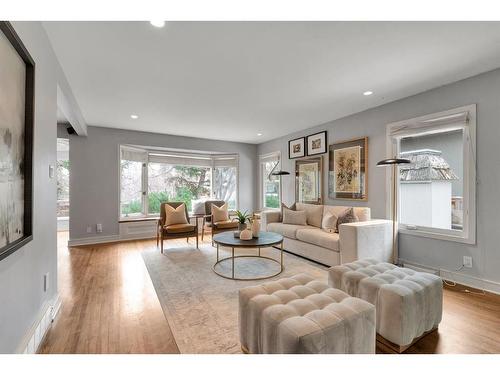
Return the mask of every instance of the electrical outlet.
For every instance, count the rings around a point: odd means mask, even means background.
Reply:
[[[103,224],[96,224],[96,232],[98,233],[102,233],[103,230],[102,225]]]
[[[87,233],[92,233],[92,227],[91,226],[87,226]]]
[[[43,288],[44,292],[46,292],[48,291],[50,286],[49,281],[49,272],[47,272],[43,277]]]
[[[473,261],[471,256],[463,256],[463,266],[467,268],[472,268]]]

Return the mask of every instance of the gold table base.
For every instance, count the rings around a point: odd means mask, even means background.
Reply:
[[[258,247],[258,255],[234,255],[235,247],[231,247],[232,255],[223,259],[219,259],[219,245],[217,242],[217,259],[216,263],[212,267],[213,271],[218,275],[224,278],[232,280],[245,281],[253,281],[266,279],[274,277],[282,273],[284,269],[283,260],[283,242],[281,242],[280,247],[280,261],[273,258],[261,255],[261,247]],[[280,265],[280,270],[272,275],[267,275],[255,278],[241,278],[235,277],[235,258],[256,258],[269,260],[274,262]],[[228,260],[232,260],[231,276],[224,275],[216,270],[216,266],[222,262]],[[274,247],[273,245],[268,247]]]

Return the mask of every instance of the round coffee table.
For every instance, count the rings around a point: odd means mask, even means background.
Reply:
[[[279,275],[284,270],[283,261],[283,236],[277,233],[271,232],[259,232],[259,237],[248,240],[242,240],[234,236],[233,230],[214,235],[213,240],[216,244],[217,250],[217,260],[213,267],[213,271],[218,275],[225,278],[235,280],[258,280],[270,278]],[[276,273],[255,278],[241,278],[235,277],[235,258],[259,258],[278,263],[280,266],[280,270]],[[266,256],[261,255],[261,248],[277,246],[275,245],[280,245],[280,261]],[[216,266],[220,263],[227,260],[231,260],[232,266],[231,277],[224,275],[216,270]],[[235,249],[239,248],[257,248],[258,252],[257,255],[235,255]],[[230,257],[219,259],[219,245],[232,248],[232,252]]]

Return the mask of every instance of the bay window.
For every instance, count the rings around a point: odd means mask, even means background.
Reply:
[[[192,153],[162,152],[121,146],[121,216],[159,216],[161,203],[168,201],[181,201],[186,203],[189,212],[192,208],[192,201],[206,199],[221,199],[227,201],[230,209],[237,209],[237,191],[238,155],[212,155]]]

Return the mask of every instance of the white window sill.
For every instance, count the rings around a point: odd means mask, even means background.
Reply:
[[[435,239],[455,242],[467,244],[475,244],[475,238],[467,238],[460,235],[456,235],[445,233],[440,233],[436,232],[428,231],[424,229],[407,229],[403,227],[399,227],[398,233],[402,234]]]

